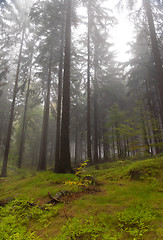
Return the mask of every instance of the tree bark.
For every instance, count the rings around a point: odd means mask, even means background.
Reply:
[[[79,163],[78,158],[78,127],[79,123],[78,125],[79,121],[79,113],[78,100],[78,96],[76,96],[76,117],[75,115],[76,120],[75,133],[75,160],[74,161],[76,166],[78,161]]]
[[[62,17],[62,27],[61,38],[60,55],[59,65],[58,76],[58,94],[57,111],[57,117],[56,132],[56,136],[55,153],[55,166],[54,171],[57,171],[58,167],[59,169],[60,153],[60,149],[61,131],[61,112],[62,94],[62,81],[63,73],[62,75],[63,67],[63,58],[64,40],[64,17]]]
[[[31,65],[30,70],[28,82],[26,95],[25,104],[24,112],[23,121],[22,129],[21,134],[20,144],[19,155],[17,165],[18,168],[21,168],[22,164],[22,160],[24,148],[25,135],[26,121],[27,109],[28,105],[29,91],[30,87],[31,73],[32,66]],[[31,61],[32,63],[32,58]]]
[[[13,94],[13,98],[11,107],[9,123],[8,128],[6,141],[4,155],[3,165],[2,166],[1,177],[6,177],[7,175],[7,168],[8,158],[10,147],[11,137],[12,131],[12,127],[14,119],[14,116],[15,104],[17,92],[18,84],[19,77],[20,67],[22,52],[24,41],[25,32],[25,28],[24,28],[22,33],[22,37],[20,47],[18,61],[16,73],[14,89]]]
[[[63,89],[63,94],[62,111],[61,132],[61,137],[60,156],[60,160],[55,171],[55,172],[60,173],[72,173],[71,163],[70,158],[70,147],[69,136],[70,116],[70,62],[71,42],[71,10],[72,0],[66,0],[66,24],[65,45],[65,49],[64,68]]]
[[[94,154],[93,159],[94,163],[97,163],[99,161],[98,156],[98,122],[97,124],[98,120],[97,105],[97,81],[96,70],[96,66],[95,68],[95,76],[94,83],[95,81],[94,86]]]
[[[5,109],[4,104],[1,112],[1,116],[0,129],[0,147],[1,147],[3,136],[3,135],[2,131],[3,133],[4,123]]]
[[[147,18],[148,20],[150,35],[152,46],[153,53],[154,57],[155,64],[157,75],[157,79],[158,87],[161,103],[161,115],[162,127],[163,125],[163,71],[161,59],[156,34],[153,18],[150,2],[149,0],[143,0],[143,4],[145,9]]]
[[[51,81],[51,77],[52,59],[52,47],[50,53],[49,65],[49,69],[47,83],[47,90],[45,103],[44,108],[43,122],[42,127],[42,133],[41,138],[40,151],[38,167],[38,170],[42,170],[44,171],[46,170],[46,166],[47,150],[48,133],[49,119],[49,115],[50,97],[50,93]]]
[[[91,1],[89,0],[88,3],[88,28],[87,45],[87,157],[89,161],[90,164],[92,164],[92,160],[91,145],[91,123],[90,108],[90,28],[91,30],[90,21],[90,13]]]

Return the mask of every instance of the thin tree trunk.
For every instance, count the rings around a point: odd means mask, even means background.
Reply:
[[[111,150],[110,149],[110,142],[108,133],[106,133],[108,130],[107,131],[105,127],[106,123],[106,116],[102,114],[101,115],[101,123],[103,127],[101,131],[102,131],[102,136],[103,152],[103,159],[104,161],[108,161],[110,157]]]
[[[91,30],[90,21],[90,7],[91,1],[89,0],[88,3],[88,28],[87,45],[87,52],[88,56],[87,63],[87,157],[88,159],[90,164],[92,164],[92,160],[91,145],[91,124],[90,107],[90,28]]]
[[[145,79],[145,83],[147,95],[147,102],[149,109],[149,110],[151,114],[151,126],[152,126],[151,128],[153,135],[154,146],[151,148],[154,148],[157,155],[158,152],[159,154],[158,141],[158,137],[157,139],[158,131],[155,129],[157,128],[156,119],[155,109],[155,105],[153,105],[153,101],[154,103],[153,98],[154,100],[153,94],[151,94],[150,89],[150,87],[147,81],[147,79]],[[152,139],[150,140],[151,142],[152,145]]]
[[[53,166],[54,154],[54,144],[55,140],[54,135],[51,139],[50,151],[49,162],[51,168]]]
[[[44,108],[43,122],[42,127],[42,133],[41,138],[40,151],[38,167],[38,170],[46,170],[47,151],[47,149],[48,134],[49,118],[49,114],[50,98],[50,94],[51,80],[51,76],[52,58],[52,50],[51,48],[50,54],[49,65],[49,69],[47,83],[47,90],[45,103]]]
[[[104,157],[104,161],[108,161],[109,157],[109,151],[108,142],[106,142],[106,138],[104,135],[103,140],[103,145]]]
[[[112,128],[112,147],[113,155],[113,159],[117,158],[116,157],[115,146],[115,135],[113,127]]]
[[[141,120],[142,124],[143,136],[145,146],[147,147],[146,152],[150,153],[148,152],[150,152],[149,148],[148,135],[147,134],[145,121],[142,107],[141,105],[140,107]]]
[[[25,104],[24,112],[23,121],[21,136],[20,143],[19,155],[17,164],[18,168],[21,168],[22,164],[22,160],[24,148],[25,134],[26,122],[26,118],[28,103],[29,93],[30,87],[31,75],[31,71],[32,67],[31,65],[30,70],[28,82],[26,95]],[[31,61],[32,63],[32,58]]]
[[[75,137],[75,165],[77,165],[78,159],[78,125],[79,118],[78,114],[79,116],[78,102],[78,97],[76,97],[76,122]]]
[[[102,141],[100,140],[102,140],[101,125],[101,113],[99,110],[98,119],[98,126],[99,124],[98,132],[98,150],[99,158],[99,162],[101,162],[102,158]]]
[[[63,58],[64,40],[64,15],[62,18],[62,25],[61,38],[60,55],[59,65],[58,76],[58,94],[57,111],[57,117],[56,132],[56,136],[55,153],[55,164],[54,171],[57,171],[58,167],[59,169],[60,153],[60,140],[61,134],[61,111],[62,93],[62,81],[63,75],[62,77],[63,65]]]
[[[77,165],[78,159],[78,124],[76,123],[75,137],[75,165]]]
[[[97,44],[95,44],[94,62],[94,154],[93,159],[95,164],[96,163],[99,161],[98,156],[98,106],[97,102],[98,98],[97,89],[98,89],[97,74],[98,65],[97,56],[98,56],[97,52],[97,48],[98,48]]]
[[[7,175],[7,169],[8,157],[10,148],[11,136],[12,132],[12,128],[14,117],[15,104],[16,98],[17,93],[18,83],[20,68],[21,59],[23,46],[25,33],[25,29],[24,27],[22,34],[21,44],[20,47],[18,61],[16,73],[14,89],[13,94],[13,98],[11,108],[9,123],[8,128],[6,141],[4,155],[3,165],[2,166],[1,177],[6,177]]]
[[[56,169],[54,170],[58,173],[71,173],[72,171],[70,157],[70,147],[69,136],[70,116],[70,63],[71,43],[71,10],[72,0],[67,0],[66,3],[66,25],[65,46],[65,51],[64,68],[63,89],[63,95],[62,112],[61,133],[61,137],[60,156],[60,160],[58,165]]]
[[[5,108],[3,104],[3,110],[2,108],[1,116],[0,129],[0,148],[1,146],[3,137],[3,133],[1,132],[3,132],[4,124],[5,112]]]
[[[126,139],[127,149],[127,156],[130,156],[131,155],[129,147],[129,139],[126,135]]]
[[[96,89],[94,89],[95,93],[94,94],[94,159],[93,159],[95,164],[96,163],[97,163],[99,159],[98,158],[98,136],[97,127],[98,129],[97,124],[97,118],[98,120],[97,113],[97,96]]]
[[[121,155],[121,144],[120,137],[119,133],[117,129],[118,129],[118,123],[115,123],[115,131],[116,141],[118,156],[120,159]]]
[[[161,103],[161,116],[162,126],[163,124],[163,72],[161,59],[156,34],[153,18],[150,2],[149,0],[143,0],[144,7],[146,12],[146,15],[148,20],[150,35],[152,46],[153,53],[154,57],[155,65],[157,73],[157,77],[158,87]]]

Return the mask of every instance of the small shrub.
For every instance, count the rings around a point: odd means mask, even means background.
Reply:
[[[27,200],[16,200],[2,208],[0,208],[0,232],[1,234],[0,239],[3,240],[9,239],[14,240],[24,240],[39,239],[33,232],[27,231],[27,229],[29,221],[34,221],[39,223],[41,227],[46,226],[47,226],[49,222],[49,218],[54,217],[57,213],[57,211],[51,206],[46,207],[42,209],[37,206],[31,206]]]
[[[118,225],[120,228],[122,232],[126,232],[135,239],[139,239],[147,232],[152,229],[151,222],[155,217],[156,213],[154,210],[153,210],[148,206],[144,204],[139,204],[135,206],[132,206],[121,212],[117,214],[118,218]]]
[[[94,240],[119,240],[121,236],[121,233],[118,233],[113,224],[113,220],[112,216],[105,213],[101,213],[98,217],[94,216],[91,216],[83,219],[79,218],[68,219],[67,223],[63,226],[62,230],[60,235],[53,240],[87,240],[85,239]]]
[[[77,169],[76,174],[75,172],[75,177],[76,175],[77,179],[73,181],[66,181],[65,184],[75,187],[77,186],[77,189],[79,193],[79,190],[85,188],[91,184],[92,184],[92,179],[91,181],[89,177],[91,177],[90,175],[84,176],[83,177],[84,169],[87,165],[88,164],[88,160],[87,160],[82,163],[80,165]]]
[[[76,218],[70,219],[69,220],[63,228],[62,231],[62,233],[59,239],[58,240],[64,239],[65,240],[73,239],[74,240],[81,239],[85,240],[84,239],[96,240],[100,233],[102,233],[103,229],[103,227],[96,223],[96,224],[94,223],[93,218],[93,217],[88,218],[90,219],[85,219],[84,222]]]
[[[67,223],[63,226],[61,234],[59,237],[55,238],[57,240],[84,240],[86,239],[93,240],[104,239],[115,240],[119,239],[113,235],[115,234],[110,232],[110,229],[107,228],[105,222],[102,222],[98,219],[96,219],[92,216],[88,218],[86,218],[83,220],[77,218],[69,219]]]

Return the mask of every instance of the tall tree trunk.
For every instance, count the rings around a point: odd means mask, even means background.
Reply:
[[[94,154],[93,159],[94,163],[97,163],[99,159],[98,158],[98,130],[97,130],[98,128],[97,123],[98,125],[97,121],[98,123],[98,118],[97,114],[98,116],[97,109],[97,86],[96,87],[95,85],[94,94]],[[96,82],[95,84],[96,85]]]
[[[114,160],[116,159],[116,155],[115,142],[116,138],[115,140],[115,132],[113,126],[112,128],[112,156]]]
[[[152,93],[151,95],[150,86],[146,78],[145,80],[145,84],[147,95],[147,102],[149,109],[149,110],[151,114],[151,130],[153,134],[153,136],[154,146],[151,148],[154,148],[157,155],[158,152],[159,154],[158,141],[158,136],[159,136],[157,128],[156,119],[157,119],[156,116],[156,108],[154,103],[153,105],[154,99],[154,97]],[[152,138],[151,140],[151,145],[152,143]]]
[[[55,164],[54,171],[57,171],[58,167],[59,169],[60,153],[60,149],[61,125],[61,111],[62,93],[62,81],[63,73],[62,75],[63,67],[63,58],[64,40],[64,16],[62,16],[62,27],[61,38],[60,55],[59,65],[58,76],[58,94],[57,111],[57,117],[56,132],[56,136],[55,153]]]
[[[156,35],[155,29],[152,12],[150,2],[149,0],[143,0],[144,7],[146,12],[146,15],[148,20],[150,35],[152,46],[153,53],[154,57],[155,65],[157,73],[158,88],[161,102],[161,116],[162,126],[163,124],[163,71],[161,59],[159,50],[158,43]]]
[[[91,145],[91,123],[90,108],[90,30],[91,28],[90,24],[91,24],[90,18],[90,14],[91,0],[89,0],[88,3],[88,28],[87,45],[87,55],[88,53],[87,60],[87,157],[89,161],[90,164],[92,164],[92,160]]]
[[[7,175],[7,169],[8,157],[10,148],[11,136],[12,132],[12,128],[14,117],[15,104],[17,91],[18,85],[18,81],[19,77],[20,67],[22,52],[24,41],[25,32],[25,28],[24,28],[22,33],[22,37],[20,47],[18,61],[16,73],[15,82],[13,93],[13,98],[11,107],[9,123],[8,128],[6,141],[4,154],[4,158],[2,168],[1,175],[2,177],[6,177]]]
[[[24,148],[25,135],[26,121],[26,117],[28,104],[29,92],[30,87],[31,73],[32,67],[31,65],[30,70],[28,82],[26,95],[25,104],[24,112],[23,121],[22,129],[21,134],[20,144],[19,155],[17,165],[18,168],[21,168],[22,164],[22,160]],[[32,63],[32,58],[31,61]]]
[[[78,158],[78,126],[79,116],[78,101],[78,95],[76,98],[76,124],[75,129],[76,127],[75,132],[75,164],[76,166],[78,161],[79,163]]]
[[[102,160],[102,134],[101,121],[102,123],[101,118],[101,113],[99,110],[98,117],[98,127],[99,125],[98,130],[98,146],[99,158],[99,162],[103,161]]]
[[[147,134],[146,125],[144,117],[145,117],[143,111],[143,107],[141,103],[140,110],[141,120],[142,124],[140,125],[142,125],[143,137],[144,143],[146,148],[146,152],[150,153],[148,152],[150,152],[149,147],[148,135]]]
[[[65,49],[64,68],[63,89],[63,96],[62,111],[61,132],[61,137],[60,156],[60,160],[55,171],[58,173],[71,173],[72,171],[70,157],[70,148],[69,135],[70,115],[70,64],[71,44],[71,10],[72,0],[66,0],[66,24],[65,45]]]
[[[49,69],[47,83],[47,90],[45,102],[44,109],[43,119],[42,130],[41,141],[40,148],[40,152],[38,166],[38,170],[46,170],[47,151],[48,131],[49,120],[49,116],[50,98],[50,94],[51,80],[51,76],[52,58],[52,47],[50,53],[49,65]]]
[[[50,166],[53,166],[54,154],[54,144],[55,140],[54,136],[52,137],[51,138],[50,149],[49,162]]]
[[[5,113],[5,109],[4,104],[1,112],[1,116],[0,127],[0,147],[1,147],[3,136],[3,132],[2,134],[4,126]]]

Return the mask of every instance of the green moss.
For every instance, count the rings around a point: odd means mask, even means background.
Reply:
[[[92,191],[80,194],[75,197],[71,196],[66,204],[59,204],[46,211],[36,207],[33,208],[27,207],[27,200],[36,203],[38,199],[41,205],[48,200],[48,191],[53,197],[59,190],[70,190],[71,186],[65,185],[65,181],[76,181],[76,176],[72,174],[55,174],[50,171],[42,172],[29,172],[25,170],[18,170],[16,177],[9,173],[9,177],[0,180],[0,192],[1,190],[0,200],[10,197],[15,198],[15,202],[11,203],[1,210],[0,230],[3,234],[0,235],[0,239],[21,239],[19,240],[38,239],[53,239],[70,239],[75,236],[70,234],[74,231],[77,236],[76,239],[119,240],[131,240],[135,239],[154,240],[162,239],[163,217],[161,210],[163,207],[162,195],[163,191],[163,157],[156,158],[138,161],[130,161],[126,160],[113,163],[109,163],[99,164],[99,170],[93,166],[86,169],[85,174],[92,176],[100,182],[100,192]],[[141,176],[136,179],[131,179],[131,171],[139,171]],[[67,234],[64,238],[63,231]],[[64,224],[64,228],[61,229]]]

